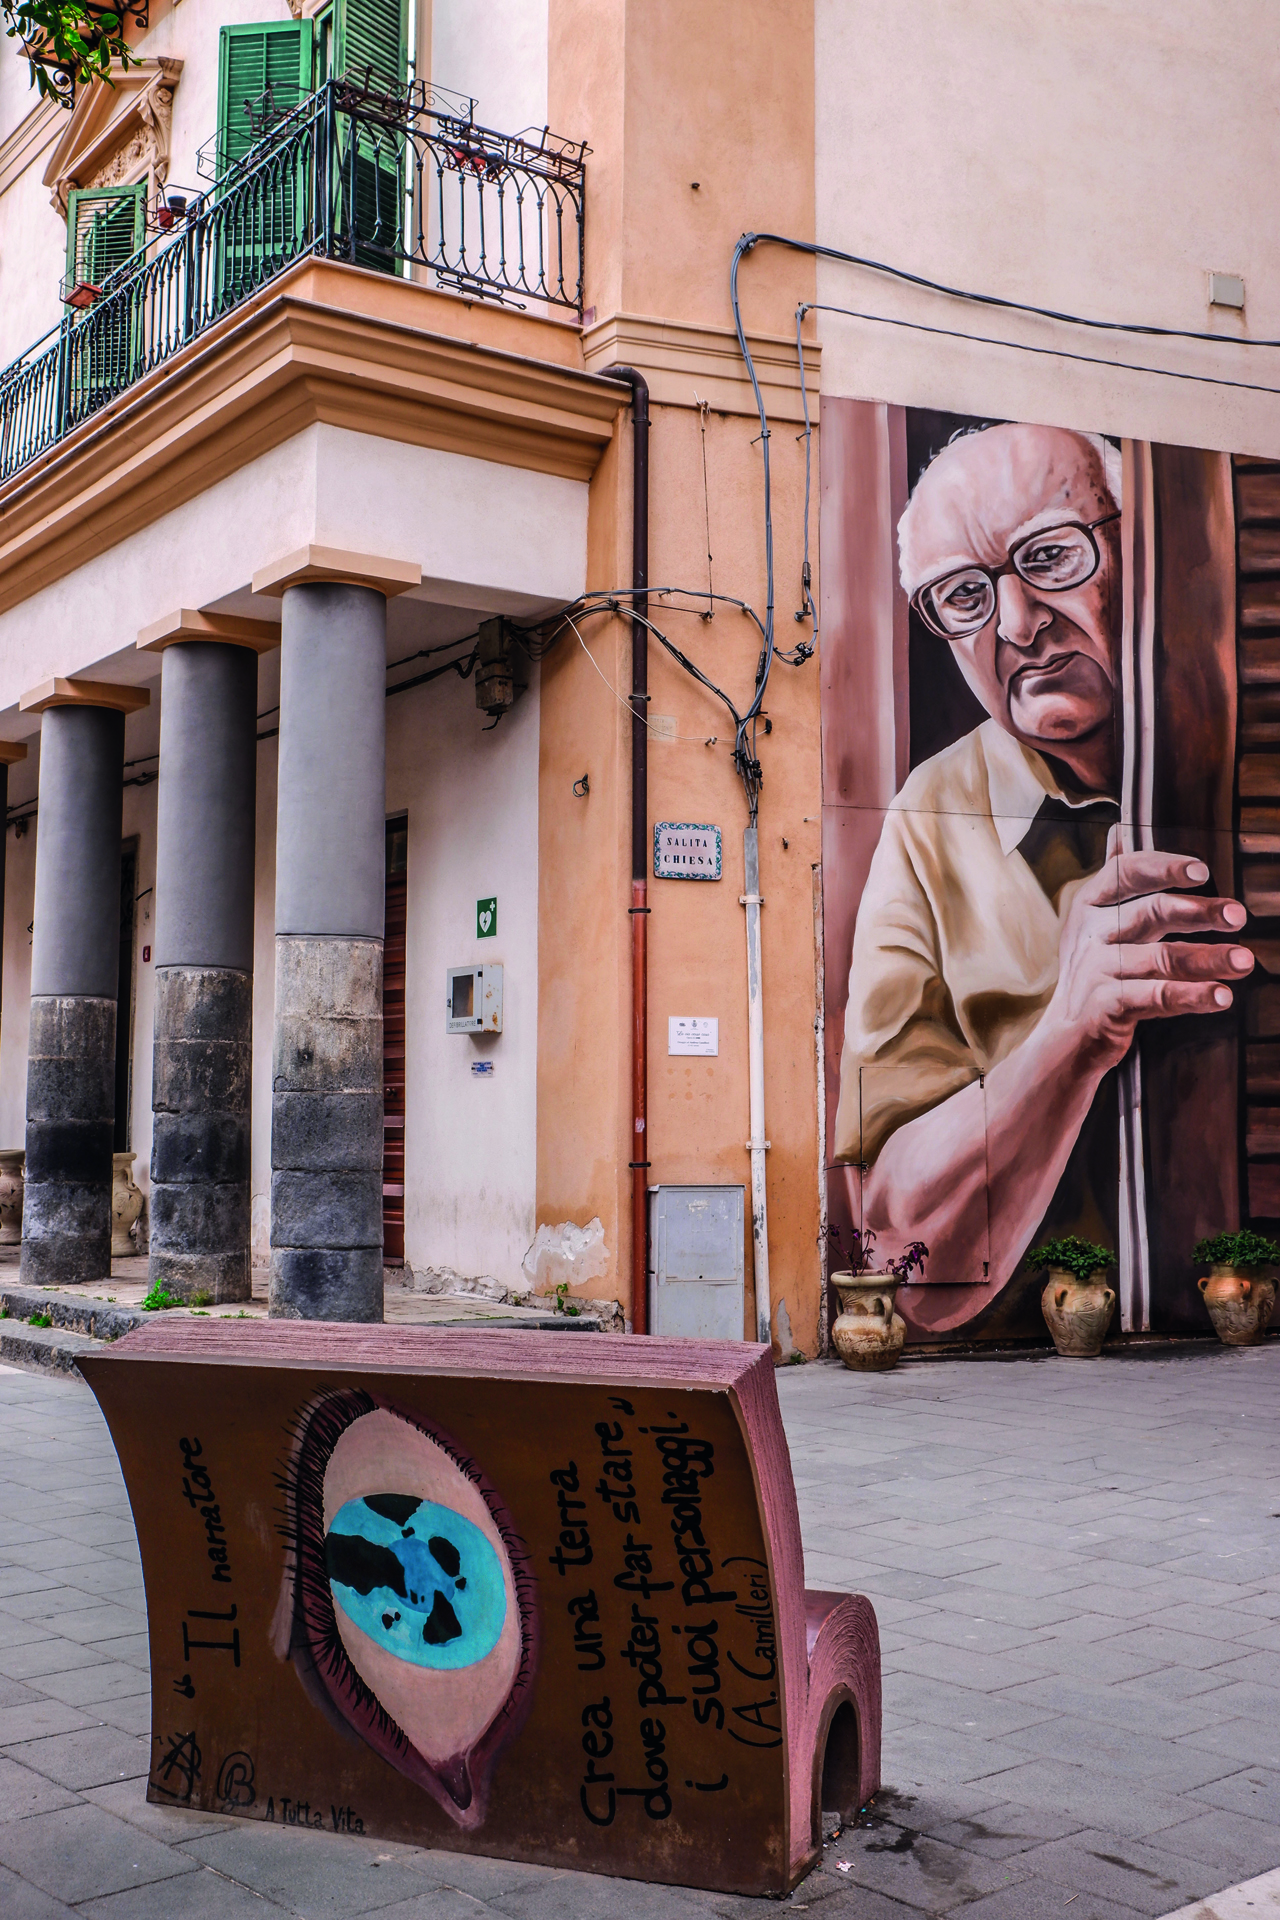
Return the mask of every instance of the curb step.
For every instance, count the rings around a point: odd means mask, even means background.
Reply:
[[[62,1328],[31,1327],[20,1321],[4,1320],[0,1322],[0,1362],[43,1372],[57,1372],[78,1377],[77,1360],[87,1353],[101,1351],[106,1342]]]
[[[104,1302],[25,1286],[0,1286],[0,1305],[5,1317],[0,1319],[0,1361],[39,1370],[76,1374],[78,1357],[122,1336],[144,1322],[141,1313]],[[31,1316],[47,1316],[52,1324],[47,1327],[30,1325]]]

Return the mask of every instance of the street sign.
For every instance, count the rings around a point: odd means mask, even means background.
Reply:
[[[660,822],[654,828],[654,878],[717,881],[722,878],[722,852],[721,831],[717,825],[705,824]]]

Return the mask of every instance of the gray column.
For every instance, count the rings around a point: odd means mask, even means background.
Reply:
[[[42,1286],[103,1279],[110,1274],[111,1206],[116,1013],[118,992],[124,713],[101,707],[69,704],[48,709],[42,719],[27,1092],[26,1171],[21,1268],[23,1282]]]
[[[163,654],[156,867],[155,998],[149,1272],[185,1300],[204,1295],[216,1303],[250,1298],[250,1138],[255,842],[257,654],[246,647],[193,639],[169,645]]]
[[[283,602],[277,841],[275,1017],[273,1073],[270,1312],[288,1318],[382,1320],[382,992],[385,856],[385,596],[365,586],[309,583],[288,587]]]
[[[0,741],[0,973],[2,973],[3,951],[3,925],[4,911],[8,821],[8,786],[10,765],[26,759],[28,750],[25,743]]]

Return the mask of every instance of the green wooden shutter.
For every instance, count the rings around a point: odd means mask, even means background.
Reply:
[[[353,163],[348,159],[346,194],[355,223],[355,261],[362,266],[395,273],[401,270],[398,254],[403,250],[405,168],[402,137],[389,129],[370,127],[360,132]],[[407,80],[408,0],[334,0],[332,72],[362,84],[368,75],[373,88],[403,87]]]
[[[277,163],[269,169],[253,171],[243,185],[236,180],[235,169],[268,130],[269,121],[291,111],[312,92],[313,23],[307,20],[221,27],[219,49],[218,175],[221,194],[216,273],[219,305],[230,308],[286,267],[301,251],[309,202],[306,153],[298,153],[295,167]]]
[[[261,119],[263,99],[269,88],[276,116],[287,112],[312,91],[312,22],[308,20],[222,26],[219,40],[218,143],[218,175],[237,163],[262,135]],[[259,123],[258,131],[253,130],[255,117]]]
[[[403,86],[407,78],[408,0],[334,0],[334,45],[332,70],[335,76],[362,80],[368,70],[384,85]]]
[[[112,289],[109,280],[142,247],[145,237],[145,183],[122,188],[72,189],[68,196],[67,289],[84,286],[107,290],[103,298],[76,314],[63,342],[65,391],[69,422],[87,415],[133,382],[139,371],[141,330],[138,287],[131,281]]]
[[[72,189],[68,196],[67,229],[67,284],[79,283],[100,288],[109,274],[125,263],[144,241],[145,183],[122,188]]]

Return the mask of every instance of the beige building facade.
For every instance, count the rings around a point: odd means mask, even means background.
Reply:
[[[420,0],[391,28],[391,74],[340,56],[387,27],[377,7],[278,0],[160,0],[136,46],[144,66],[66,112],[39,103],[11,46],[0,59],[0,398],[0,733],[10,750],[0,1053],[0,1143],[42,1154],[50,1208],[43,1279],[74,1281],[65,1186],[100,1211],[106,1130],[147,1195],[153,1270],[243,1247],[282,1312],[342,1311],[344,1275],[383,1266],[373,1226],[422,1287],[476,1286],[514,1298],[555,1283],[649,1323],[633,1225],[634,1188],[742,1190],[743,1338],[766,1320],[780,1361],[825,1350],[829,1218],[898,1252],[920,1223],[873,1196],[832,1137],[857,898],[883,822],[933,722],[892,543],[920,421],[1032,422],[1124,446],[1126,551],[1132,561],[1144,446],[1229,457],[1278,459],[1280,290],[1264,236],[1275,53],[1262,6],[1220,9],[841,0],[746,6],[503,0],[478,19],[460,0]],[[51,1057],[30,1009],[103,998],[66,959],[83,930],[54,895],[73,886],[87,791],[51,769],[45,739],[83,712],[124,716],[94,764],[123,790],[120,826],[132,888],[93,1177],[55,1160],[74,1114],[34,1107],[29,1061]],[[204,774],[165,733],[175,647],[255,656],[250,947],[185,950],[161,895]],[[183,1031],[158,971],[249,976],[234,1099],[158,1098],[200,1142],[176,1174],[152,1100]],[[634,373],[648,386],[645,1131],[637,1133],[633,868]],[[352,605],[384,648],[385,731],[317,694],[316,663],[342,652]],[[502,967],[501,1032],[447,1031],[448,970]],[[654,871],[656,828],[719,830],[721,877],[697,884]],[[1201,1226],[1270,1219],[1243,1143]],[[385,856],[364,799],[377,786],[404,929],[351,903]],[[1128,1325],[1154,1324],[1140,1220],[1119,1232]],[[1001,1256],[967,1254],[903,1293],[935,1301],[993,1281]],[[290,1065],[299,1024],[362,1034],[364,1080],[337,1042],[327,1067]],[[998,1312],[922,1307],[907,1316],[916,1338],[941,1338]],[[506,649],[510,705],[478,706],[485,644]],[[1224,809],[1183,826],[1239,837],[1239,776],[1227,769]],[[674,1052],[673,1021],[715,1021],[715,1052]],[[228,1189],[222,1242],[210,1247],[200,1180]],[[374,956],[361,1012],[335,982],[365,949]],[[216,1106],[239,1145],[218,1174],[205,1136]],[[1235,649],[1236,549],[1214,616]],[[755,822],[733,746],[754,703],[742,751],[759,765]],[[26,400],[40,352],[52,356],[44,414]],[[404,995],[381,1027],[394,936]],[[1245,884],[1233,851],[1215,891],[1233,899]],[[197,920],[223,884],[189,881]],[[749,969],[749,919],[759,900],[759,968]],[[743,835],[754,823],[760,870],[750,884]],[[228,79],[251,54],[268,85]],[[752,1211],[753,1141],[766,1209]]]

